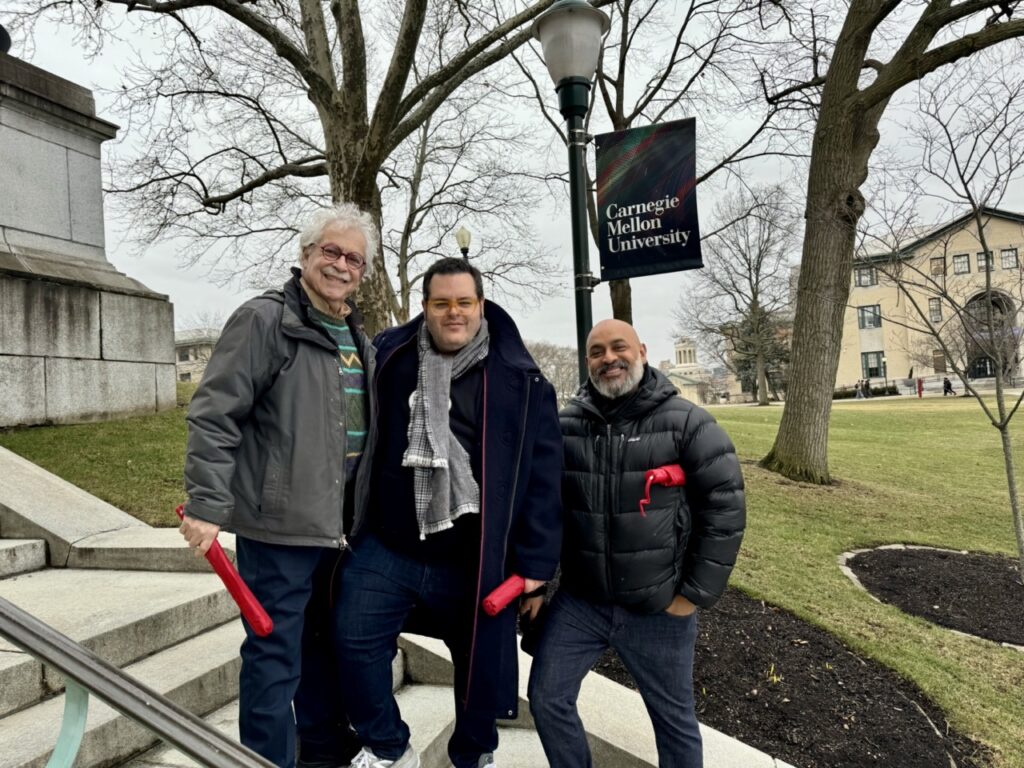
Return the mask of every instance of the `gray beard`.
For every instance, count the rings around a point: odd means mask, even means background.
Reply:
[[[600,395],[609,399],[615,399],[631,393],[638,387],[643,377],[644,369],[644,363],[638,358],[627,370],[625,376],[620,380],[608,383],[601,381],[591,374],[590,381]]]

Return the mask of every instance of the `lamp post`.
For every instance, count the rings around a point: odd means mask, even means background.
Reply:
[[[585,151],[587,140],[583,125],[588,109],[590,83],[598,65],[603,37],[610,25],[608,17],[584,0],[559,0],[533,22],[531,33],[541,43],[545,62],[558,94],[560,111],[567,124],[571,221],[574,261],[574,281],[579,373],[581,383],[586,379],[586,338],[592,325],[591,293],[598,281],[590,272],[588,246],[589,230],[587,225]]]
[[[883,355],[881,359],[883,376],[884,380],[884,384],[883,395],[888,395],[887,370],[887,358]]]
[[[468,260],[468,254],[471,241],[471,232],[463,226],[459,226],[461,227],[456,231],[455,236],[456,241],[464,259]]]

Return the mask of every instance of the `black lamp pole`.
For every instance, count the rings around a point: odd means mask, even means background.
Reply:
[[[585,154],[587,139],[584,129],[584,121],[588,108],[590,80],[580,77],[569,77],[562,80],[556,88],[559,98],[560,111],[567,123],[567,140],[569,163],[569,185],[574,266],[574,284],[579,375],[581,383],[587,379],[586,350],[586,339],[593,324],[591,294],[595,285],[599,282],[590,272],[589,253],[589,232],[586,203],[586,179]]]
[[[584,123],[588,110],[590,82],[598,67],[603,38],[610,26],[609,18],[585,0],[558,0],[534,20],[531,33],[542,44],[545,62],[559,97],[559,109],[567,124],[567,143],[569,158],[569,183],[574,271],[574,286],[579,373],[581,383],[587,379],[586,340],[593,322],[591,300],[593,289],[599,282],[590,272],[588,245],[589,233],[587,214],[585,151],[587,142]]]

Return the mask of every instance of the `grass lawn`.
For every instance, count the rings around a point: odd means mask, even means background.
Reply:
[[[1024,653],[960,636],[879,604],[853,586],[839,571],[835,559],[843,551],[897,541],[1007,554],[1015,551],[998,438],[972,399],[903,399],[836,402],[830,435],[831,469],[838,482],[829,488],[793,483],[757,468],[756,461],[770,449],[782,408],[722,407],[712,411],[733,437],[744,460],[749,502],[749,526],[733,583],[754,596],[784,607],[833,633],[857,651],[881,661],[917,684],[944,710],[955,727],[995,748],[1000,767],[1024,768]],[[181,480],[185,439],[183,408],[169,413],[103,424],[0,431],[0,444],[154,525],[174,525],[173,506],[183,499]],[[1024,466],[1024,423],[1016,431],[1018,467]]]

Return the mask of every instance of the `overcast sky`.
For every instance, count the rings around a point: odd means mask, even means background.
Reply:
[[[167,294],[174,304],[177,327],[187,327],[199,316],[215,314],[223,317],[255,292],[237,284],[220,287],[209,281],[203,268],[188,269],[180,264],[173,247],[165,244],[146,248],[141,256],[135,255],[139,248],[118,227],[107,207],[107,255],[116,267],[156,291]],[[534,223],[538,232],[561,253],[564,285],[561,296],[545,299],[538,308],[505,304],[518,322],[525,338],[575,346],[575,310],[571,287],[572,254],[567,205],[536,213]],[[33,63],[71,81],[93,89],[117,88],[124,64],[138,54],[127,45],[110,39],[96,59],[87,60],[83,46],[76,44],[70,31],[41,23],[37,31],[38,48],[30,59]],[[655,363],[672,358],[674,321],[672,315],[686,278],[679,273],[632,279],[634,321],[642,340],[648,344],[648,358]],[[607,286],[601,285],[593,293],[593,314],[595,321],[612,315]],[[748,177],[770,182],[778,178],[774,168],[769,165],[745,170]],[[884,144],[899,145],[898,127],[890,116],[883,130]],[[114,121],[118,120],[102,92],[96,94],[98,116]],[[707,221],[712,202],[703,186],[699,201],[702,223]],[[596,247],[591,246],[591,272],[600,273]],[[142,51],[154,43],[139,36],[133,42]],[[16,39],[11,54],[26,57],[23,50]],[[554,106],[557,98],[552,90],[550,103]],[[458,255],[456,244],[452,242],[452,255]],[[1006,200],[1006,208],[1020,200]],[[697,143],[699,153],[702,138],[698,132]],[[565,154],[559,145],[555,154]]]
[[[167,294],[175,307],[176,324],[180,329],[196,317],[213,313],[225,315],[255,292],[239,284],[218,287],[208,279],[203,268],[188,269],[179,263],[172,247],[165,245],[150,246],[141,257],[135,253],[138,249],[119,229],[107,205],[107,256],[114,266],[158,292]],[[571,287],[572,256],[568,206],[564,206],[556,213],[537,212],[536,226],[564,257],[563,295],[545,300],[537,307],[507,306],[518,322],[525,338],[575,346],[575,310]],[[119,68],[128,58],[135,55],[131,49],[114,41],[108,42],[97,58],[90,61],[68,31],[52,26],[40,25],[37,49],[29,60],[36,65],[78,84],[94,89],[116,87],[120,81]],[[655,363],[672,357],[673,329],[672,310],[678,301],[684,276],[679,273],[632,279],[635,326],[648,347],[649,358]],[[612,315],[607,286],[601,285],[593,293],[593,314],[595,321]],[[103,94],[96,92],[97,110],[99,117],[116,122],[117,118]],[[600,274],[596,248],[591,245],[591,272]],[[16,40],[10,54],[25,57]],[[458,255],[457,246],[452,242],[453,255]],[[551,98],[553,107],[557,98],[552,90]]]

